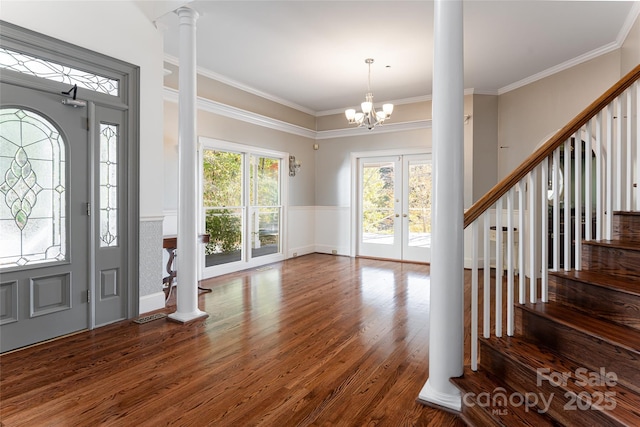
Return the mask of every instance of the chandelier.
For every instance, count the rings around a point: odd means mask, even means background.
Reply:
[[[371,58],[366,58],[365,62],[368,66],[369,70],[368,75],[368,91],[365,96],[365,102],[360,103],[362,112],[358,112],[354,109],[348,109],[344,112],[349,124],[356,124],[360,127],[366,127],[370,130],[374,128],[377,125],[383,124],[386,119],[390,118],[393,111],[393,104],[389,103],[383,105],[381,111],[376,111],[373,105],[373,95],[371,91],[371,65],[375,60]]]

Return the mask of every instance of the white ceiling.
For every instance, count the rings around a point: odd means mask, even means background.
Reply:
[[[312,113],[336,112],[363,102],[367,86],[367,66],[363,61],[369,57],[376,59],[372,69],[372,89],[376,102],[405,100],[430,95],[432,83],[433,1],[196,1],[188,3],[201,14],[197,22],[197,65],[222,80]],[[640,2],[622,1],[488,1],[468,0],[464,2],[465,87],[479,93],[501,93],[535,77],[618,48],[639,10]],[[165,31],[165,52],[170,57],[179,58],[178,26],[170,23]]]

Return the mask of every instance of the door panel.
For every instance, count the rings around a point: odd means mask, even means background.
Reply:
[[[400,202],[402,192],[401,168],[402,164],[398,162],[399,157],[381,157],[377,158],[360,159],[360,198],[359,255],[395,259],[401,259],[402,253],[402,243],[401,232],[402,221],[400,216],[402,206]]]
[[[422,262],[430,262],[431,210],[431,158],[429,154],[364,158],[359,161],[359,196],[358,254],[362,256]]]
[[[93,300],[95,305],[95,326],[103,325],[127,318],[128,285],[125,281],[127,264],[126,239],[122,237],[128,235],[128,225],[126,221],[127,201],[125,190],[127,177],[124,158],[127,141],[123,132],[124,112],[97,106],[95,110],[95,126],[91,129],[94,133],[93,146],[95,151],[92,156],[95,180],[93,192],[96,196],[94,204],[96,213],[93,218],[93,226],[97,237],[94,241],[95,266],[94,279],[96,290]]]
[[[6,351],[89,327],[89,307],[87,302],[89,285],[88,268],[89,223],[87,213],[87,203],[89,199],[87,131],[86,126],[87,109],[66,107],[60,103],[60,96],[0,82],[2,97],[0,135],[0,180],[4,180],[0,185],[0,264],[1,282],[0,302],[2,321],[0,351]]]
[[[430,155],[404,155],[403,160],[403,205],[403,260],[425,262],[430,262],[431,234],[431,212],[432,164]]]
[[[280,159],[251,154],[250,159],[250,199],[251,257],[255,258],[281,252],[281,235],[280,231],[281,225],[281,215],[282,207],[280,203]]]

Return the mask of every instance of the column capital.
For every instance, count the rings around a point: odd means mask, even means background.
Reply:
[[[185,21],[191,20],[195,25],[195,21],[199,18],[200,14],[196,10],[186,6],[182,6],[174,11],[178,16],[181,24],[187,22]]]

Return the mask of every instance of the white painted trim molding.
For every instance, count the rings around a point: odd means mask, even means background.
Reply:
[[[165,295],[162,291],[140,297],[139,302],[139,311],[140,315],[153,311],[160,309],[165,308]]]
[[[453,395],[443,393],[439,392],[431,387],[429,380],[426,383],[420,392],[418,398],[421,401],[434,404],[446,408],[459,412],[461,412],[462,406],[462,398],[459,394]]]
[[[316,135],[315,131],[299,126],[265,116],[204,98],[199,96],[197,99],[197,108],[200,110],[268,128],[308,138],[315,139]],[[165,87],[164,90],[164,100],[169,102],[178,103],[178,91],[174,89]]]

